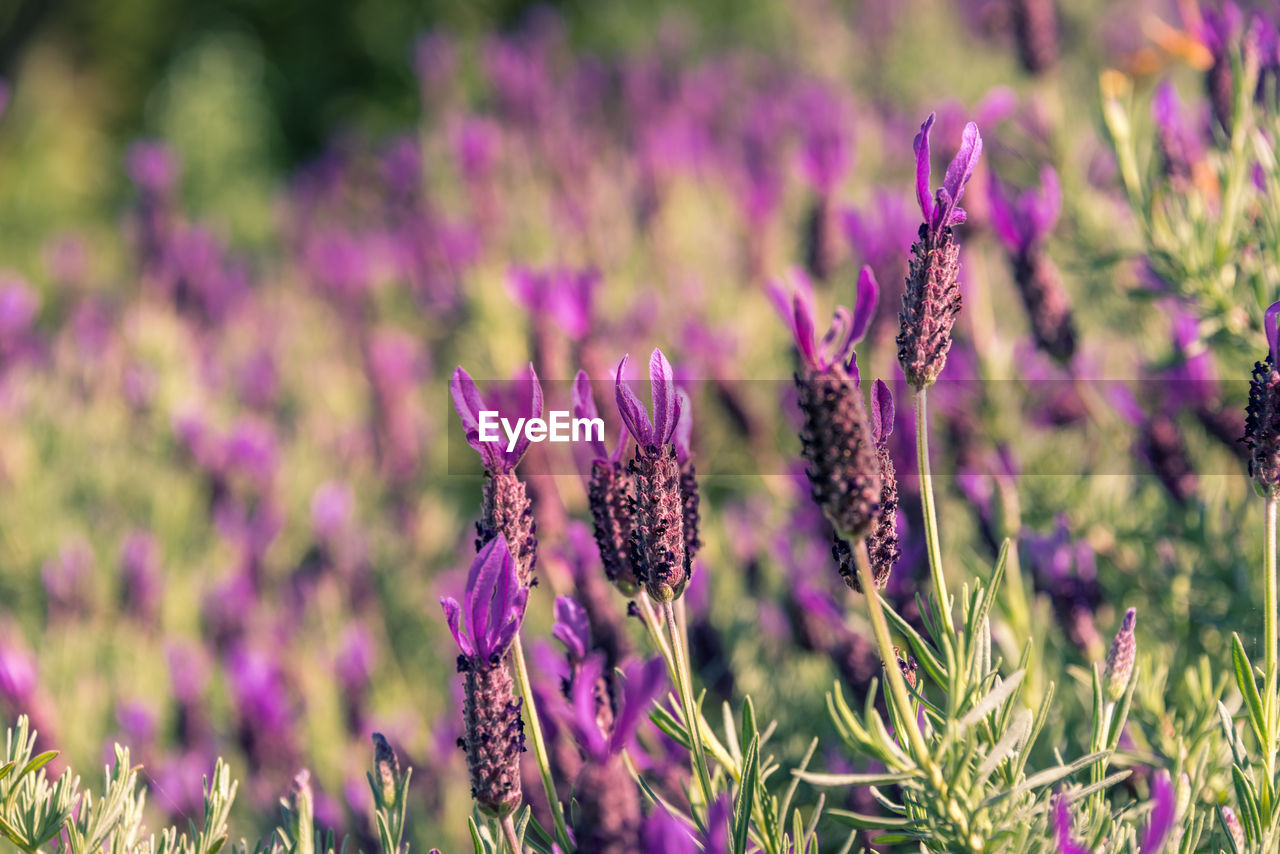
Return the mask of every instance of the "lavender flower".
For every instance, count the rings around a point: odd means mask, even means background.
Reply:
[[[776,306],[790,324],[802,364],[794,379],[799,393],[798,403],[805,419],[800,438],[813,498],[841,536],[854,541],[867,533],[876,516],[882,492],[875,451],[870,440],[870,429],[859,386],[854,346],[862,338],[874,313],[879,288],[869,267],[864,267],[859,277],[857,301],[853,312],[842,306],[836,308],[830,329],[820,343],[815,339],[813,290],[806,276],[799,270],[792,271],[790,299],[782,286],[775,283],[770,290]]]
[[[505,657],[521,626],[529,592],[520,582],[505,537],[500,533],[480,549],[469,570],[463,606],[451,597],[440,600],[451,632],[459,648],[458,671],[464,674],[465,688],[464,710],[465,734],[458,740],[467,756],[473,798],[482,810],[495,815],[506,815],[519,806],[522,798],[519,768],[520,755],[524,752],[524,726],[521,714],[521,699],[513,695],[512,679]],[[466,626],[461,624],[464,606]]]
[[[1061,190],[1055,171],[1046,165],[1040,172],[1041,188],[1039,192],[1028,190],[1011,199],[1006,189],[993,174],[990,179],[989,196],[993,228],[1010,253],[1014,279],[1028,315],[1037,347],[1062,363],[1069,362],[1075,350],[1076,334],[1071,308],[1056,268],[1044,250],[1044,241],[1056,223],[1061,205]]]
[[[585,609],[572,596],[558,596],[554,608],[556,622],[552,632],[553,636],[563,644],[570,662],[576,664],[584,660],[591,645],[589,621]]]
[[[630,560],[637,581],[655,601],[669,601],[681,595],[690,577],[691,564],[689,560],[684,529],[685,506],[678,455],[675,439],[681,416],[681,398],[677,393],[671,366],[660,350],[654,349],[649,362],[654,415],[651,421],[644,407],[622,377],[628,356],[619,363],[615,381],[615,397],[623,421],[638,446],[629,470],[633,483]]]
[[[1177,89],[1170,80],[1165,80],[1157,88],[1152,100],[1152,114],[1154,121],[1162,171],[1175,188],[1186,189],[1193,183],[1196,171],[1203,166],[1204,151],[1202,142],[1178,95]]]
[[[574,826],[575,839],[580,850],[613,854],[627,854],[638,849],[642,821],[640,793],[621,758],[621,751],[630,744],[640,723],[665,684],[665,665],[659,657],[627,668],[615,715],[612,709],[602,710],[597,685],[603,675],[603,656],[596,654],[585,661],[574,682],[572,694],[572,715],[569,724],[577,738],[586,760],[574,784],[574,793],[580,808]]]
[[[465,430],[468,443],[480,453],[485,467],[481,520],[477,524],[476,550],[500,535],[516,549],[513,553],[522,587],[532,585],[537,558],[536,526],[525,483],[515,477],[514,470],[531,444],[527,434],[522,434],[508,452],[502,442],[480,442],[479,421],[481,410],[499,408],[486,406],[470,376],[459,366],[454,372],[449,389]],[[536,372],[530,363],[529,368],[531,417],[540,417],[543,409],[543,394]]]
[[[948,167],[941,186],[932,197],[929,190],[931,169],[929,135],[936,116],[930,114],[913,141],[916,164],[916,196],[924,219],[913,247],[897,340],[899,361],[909,382],[919,390],[931,385],[944,367],[951,340],[951,329],[962,305],[958,282],[959,246],[952,235],[952,227],[966,221],[965,211],[957,206],[982,150],[982,141],[976,125],[970,121],[965,127],[959,152]]]
[[[122,582],[122,598],[127,609],[141,622],[150,623],[155,619],[163,589],[163,577],[157,545],[153,536],[146,531],[134,531],[126,539],[121,549],[120,560],[120,571]]]
[[[1120,630],[1115,637],[1108,651],[1103,680],[1104,688],[1110,700],[1115,703],[1124,695],[1133,673],[1136,645],[1134,630],[1136,619],[1136,608],[1130,608],[1125,613]]]
[[[632,531],[631,507],[634,502],[633,482],[621,461],[630,439],[625,424],[612,451],[607,451],[602,438],[592,438],[588,444],[592,453],[591,468],[587,489],[589,507],[592,515],[594,535],[608,579],[626,596],[632,597],[641,586],[631,565],[630,546]],[[586,371],[579,371],[573,389],[574,418],[598,418],[598,412]]]

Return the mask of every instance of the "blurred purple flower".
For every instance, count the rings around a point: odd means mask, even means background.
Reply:
[[[160,196],[169,195],[174,189],[180,170],[178,158],[169,146],[164,143],[155,141],[140,141],[131,146],[126,155],[126,166],[130,179],[142,192]]]
[[[153,536],[145,530],[135,530],[128,535],[121,547],[120,566],[123,598],[126,608],[144,623],[154,620],[161,601],[164,580],[158,547]]]
[[[41,573],[51,618],[71,616],[81,613],[86,604],[86,596],[94,559],[93,551],[83,539],[75,538],[64,541],[57,556],[45,562]]]
[[[35,658],[19,643],[0,636],[0,698],[12,711],[26,711],[34,696],[37,686],[37,670]]]
[[[588,617],[584,608],[572,596],[558,596],[555,602],[555,615],[556,621],[552,631],[553,636],[562,643],[571,662],[576,663],[582,662],[591,646],[591,641]]]
[[[311,524],[316,537],[322,541],[330,541],[339,536],[345,531],[351,520],[354,503],[354,495],[349,485],[338,481],[330,481],[320,485],[313,494],[310,506]]]
[[[1062,195],[1056,172],[1047,164],[1040,169],[1040,190],[1027,189],[1012,197],[1004,184],[992,173],[988,184],[992,224],[997,235],[1012,253],[1024,254],[1043,241],[1056,224],[1061,206]]]
[[[1160,854],[1171,832],[1176,819],[1177,803],[1176,794],[1168,771],[1162,769],[1152,778],[1151,799],[1153,806],[1142,839],[1140,850],[1143,854]]]
[[[936,116],[932,113],[922,125],[913,142],[916,165],[916,195],[929,235],[933,238],[944,230],[965,221],[967,215],[958,205],[966,185],[973,173],[982,150],[982,141],[976,124],[970,122],[965,126],[959,151],[947,169],[941,187],[931,196],[930,183],[931,167],[929,137]]]
[[[603,732],[600,725],[596,686],[603,673],[604,661],[602,654],[597,653],[587,657],[574,681],[571,700],[573,705],[572,714],[569,724],[584,752],[591,761],[602,764],[628,747],[632,742],[641,723],[646,720],[649,710],[666,685],[666,671],[664,662],[659,656],[643,662],[634,662],[624,669],[624,681],[621,687],[622,694],[617,703],[617,712],[609,732]]]
[[[815,336],[815,300],[813,287],[807,275],[795,267],[786,279],[772,281],[768,287],[768,293],[780,315],[789,325],[804,366],[814,371],[825,372],[838,365],[856,376],[856,360],[853,348],[863,337],[875,312],[879,294],[879,288],[870,267],[863,267],[858,279],[855,306],[852,312],[844,306],[837,306],[829,329],[819,342]]]
[[[516,301],[534,316],[535,322],[545,319],[553,320],[573,340],[581,340],[591,330],[594,295],[601,282],[601,275],[595,270],[574,270],[566,268],[553,268],[540,270],[524,267],[514,267],[508,273],[509,288]]]

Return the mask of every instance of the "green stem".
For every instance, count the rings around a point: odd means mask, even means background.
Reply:
[[[554,829],[558,844],[565,852],[574,850],[569,838],[561,804],[557,794],[552,776],[549,758],[543,736],[539,717],[533,696],[520,635],[517,632],[512,649],[518,687],[523,701],[524,710],[528,716],[531,739],[533,743],[535,756],[554,823]]]
[[[899,711],[900,729],[905,730],[914,757],[922,769],[929,771],[932,767],[931,757],[915,719],[914,708],[897,660],[870,565],[865,540],[860,540],[854,549],[854,556],[860,585],[866,600],[873,631],[884,667],[893,706]]]
[[[1274,759],[1276,752],[1277,722],[1277,549],[1277,497],[1271,496],[1266,500],[1264,560],[1265,606],[1264,622],[1265,642],[1265,681],[1264,685],[1269,744],[1265,746],[1267,753],[1267,767],[1269,773],[1274,767]]]
[[[674,684],[678,684],[678,669],[671,649],[662,634],[662,622],[653,609],[652,602],[644,592],[640,592],[635,599],[642,619],[654,644],[665,660],[669,676]]]
[[[501,818],[501,825],[503,833],[512,854],[521,854],[521,848],[518,836],[515,829],[512,814],[509,813]]]
[[[918,463],[927,551],[937,608],[943,627],[950,637],[955,635],[951,601],[946,585],[942,564],[928,446],[927,389],[919,388],[916,393],[915,400]]]
[[[693,745],[693,763],[703,795],[704,803],[710,804],[713,795],[709,770],[701,730],[701,716],[695,705],[692,687],[691,669],[685,646],[672,603],[669,599],[663,605],[677,671],[677,681],[683,707],[686,725]]]

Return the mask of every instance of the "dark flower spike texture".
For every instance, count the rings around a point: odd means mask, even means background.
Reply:
[[[947,169],[942,186],[930,196],[930,155],[929,136],[934,120],[932,113],[912,142],[916,160],[916,194],[923,218],[911,255],[897,341],[899,362],[909,382],[919,390],[931,385],[943,369],[951,343],[951,330],[962,305],[958,282],[959,248],[952,235],[952,226],[965,222],[966,214],[958,204],[982,150],[982,141],[976,125],[970,121],[964,129],[960,150]]]
[[[587,486],[588,502],[593,524],[593,532],[607,578],[627,597],[634,596],[640,586],[631,564],[630,547],[632,528],[632,507],[634,490],[631,477],[621,461],[630,440],[628,429],[624,423],[612,452],[606,450],[602,437],[589,443],[593,456]],[[585,371],[579,371],[573,389],[574,418],[598,418],[598,413],[589,378]]]
[[[875,312],[879,289],[870,267],[863,267],[858,280],[858,299],[853,312],[842,306],[836,308],[831,325],[821,342],[816,341],[812,288],[807,277],[797,269],[790,274],[790,299],[786,298],[787,291],[777,282],[769,289],[775,303],[791,327],[801,359],[801,367],[795,375],[799,406],[805,419],[800,441],[813,497],[841,538],[854,541],[866,535],[875,519],[881,496],[879,468],[859,384],[854,346],[862,338]]]
[[[636,580],[654,601],[665,602],[679,597],[688,583],[691,565],[685,530],[686,502],[681,487],[681,471],[674,442],[681,417],[682,399],[677,391],[671,366],[660,350],[654,349],[649,362],[654,414],[651,421],[642,404],[623,378],[627,357],[622,358],[616,373],[615,394],[620,413],[627,428],[637,442],[637,450],[629,468],[632,483],[630,561]]]
[[[1280,492],[1280,373],[1277,369],[1280,332],[1276,324],[1280,316],[1280,302],[1275,302],[1267,310],[1263,321],[1268,343],[1268,352],[1264,359],[1256,363],[1252,373],[1243,442],[1249,451],[1249,473],[1261,493],[1267,497],[1276,497]]]
[[[895,410],[891,391],[882,380],[876,379],[870,394],[871,406],[870,433],[880,480],[880,501],[874,524],[867,536],[866,543],[873,576],[877,589],[883,589],[901,554],[897,529],[898,493],[895,468],[888,450],[888,439],[893,430]],[[862,592],[853,558],[852,546],[837,534],[832,550],[842,578],[851,589]]]
[[[466,753],[473,799],[484,813],[506,816],[522,803],[519,758],[525,750],[521,700],[514,695],[512,677],[505,658],[521,626],[529,590],[518,582],[515,563],[501,534],[481,549],[470,566],[463,605],[451,598],[440,599],[451,632],[460,650],[458,668],[465,680],[463,707],[465,729],[459,743]],[[460,624],[465,609],[466,626]]]

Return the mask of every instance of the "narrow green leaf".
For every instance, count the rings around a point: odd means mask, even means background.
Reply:
[[[811,772],[803,772],[795,769],[792,774],[802,780],[816,786],[839,787],[899,784],[924,776],[918,771],[891,773],[834,774]]]
[[[826,815],[846,826],[864,830],[909,830],[913,825],[912,820],[906,818],[883,816],[874,816],[841,809],[827,810]]]
[[[961,718],[960,723],[965,726],[971,726],[1002,705],[1016,691],[1025,675],[1025,670],[1017,670],[990,692],[967,713]]]
[[[758,781],[758,739],[754,738],[748,745],[744,758],[743,772],[734,808],[734,854],[747,854],[749,838],[750,822]]]
[[[1243,696],[1249,713],[1249,718],[1256,737],[1260,745],[1268,745],[1270,741],[1267,734],[1267,727],[1262,703],[1253,674],[1252,667],[1238,635],[1233,632],[1232,641],[1232,656],[1237,685]]]

